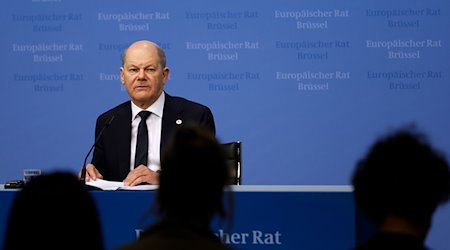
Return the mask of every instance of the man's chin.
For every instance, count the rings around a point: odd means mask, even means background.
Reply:
[[[145,109],[146,108],[152,104],[154,99],[148,92],[144,93],[135,93],[135,94],[132,99],[135,104],[141,108]]]

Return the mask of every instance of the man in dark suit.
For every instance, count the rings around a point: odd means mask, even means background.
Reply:
[[[86,181],[99,178],[114,181],[124,181],[125,185],[138,185],[142,183],[153,184],[159,184],[160,157],[163,153],[167,143],[176,129],[190,123],[204,127],[215,135],[215,125],[212,113],[208,107],[183,98],[170,96],[163,89],[168,79],[170,70],[166,65],[166,59],[164,51],[156,44],[150,41],[142,40],[131,44],[124,52],[120,71],[121,81],[130,96],[131,100],[123,103],[105,112],[98,117],[96,125],[96,138],[104,126],[107,126],[96,145],[91,163],[86,166]],[[145,118],[148,131],[148,156],[145,160],[146,164],[135,165],[135,156],[138,130],[138,126],[142,118],[138,114],[142,111],[149,111],[149,117]]]

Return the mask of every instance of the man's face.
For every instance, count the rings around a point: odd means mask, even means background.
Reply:
[[[124,85],[133,102],[138,106],[143,109],[147,108],[156,101],[162,92],[169,75],[169,70],[166,66],[164,69],[160,63],[160,59],[155,46],[150,43],[138,42],[129,47],[126,53],[123,66],[120,70],[122,84]]]

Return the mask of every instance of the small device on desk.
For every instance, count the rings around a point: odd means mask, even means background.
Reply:
[[[25,184],[23,180],[10,180],[12,181],[7,181],[4,186],[5,189],[16,189],[23,188]]]

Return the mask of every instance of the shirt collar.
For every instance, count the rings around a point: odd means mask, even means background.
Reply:
[[[157,100],[150,106],[146,109],[145,110],[149,111],[154,115],[158,116],[158,117],[162,118],[164,105],[165,99],[165,92],[163,91]],[[143,110],[140,108],[131,101],[132,117],[132,121],[134,120],[139,112]]]

